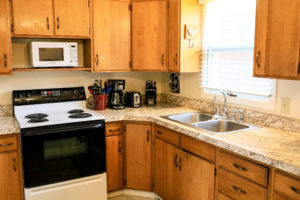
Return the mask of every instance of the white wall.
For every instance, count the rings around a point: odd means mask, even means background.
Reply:
[[[278,115],[287,116],[287,117],[296,118],[300,119],[300,81],[278,80],[277,87],[277,91],[275,99],[275,108],[270,110],[271,109],[264,109],[258,108],[254,105],[250,107],[238,105],[237,106],[249,108],[255,110],[271,113]],[[203,99],[201,95],[201,90],[198,86],[199,74],[197,73],[181,73],[181,92],[179,96],[191,98],[196,99]],[[290,114],[284,114],[280,112],[281,104],[281,97],[287,97],[291,99]],[[166,93],[169,92],[168,85],[168,73],[163,73],[163,87],[162,91]]]
[[[158,93],[162,92],[161,91],[161,87],[162,73],[156,72],[141,72],[107,73],[94,73],[82,71],[71,71],[53,72],[49,71],[47,72],[16,72],[11,76],[0,76],[0,105],[12,103],[12,99],[11,95],[13,90],[24,89],[28,89],[51,88],[62,87],[85,86],[86,89],[88,85],[93,83],[95,79],[103,78],[103,80],[112,79],[126,79],[125,88],[127,90],[135,90],[145,94],[145,80],[153,80],[157,81]]]

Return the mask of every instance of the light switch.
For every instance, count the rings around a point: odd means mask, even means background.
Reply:
[[[282,97],[281,100],[281,108],[280,112],[285,114],[289,114],[290,112],[290,108],[291,100],[290,98]]]

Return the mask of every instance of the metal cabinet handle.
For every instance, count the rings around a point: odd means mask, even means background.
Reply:
[[[4,67],[7,67],[7,55],[5,54],[3,55],[4,59]]]
[[[100,55],[96,54],[96,64],[98,67],[99,63],[99,56]]]
[[[61,28],[60,27],[60,21],[58,16],[57,18],[57,29]]]
[[[231,187],[237,192],[243,194],[247,194],[247,192],[241,189],[234,185]]]
[[[294,191],[296,193],[300,195],[300,190],[292,186],[289,188]]]
[[[109,132],[116,132],[120,131],[120,128],[116,129],[109,129]]]
[[[174,59],[174,62],[177,66],[177,61],[178,57],[177,52]]]
[[[16,158],[13,158],[13,170],[16,171],[17,169],[17,165]]]
[[[120,140],[119,143],[119,149],[118,151],[120,154],[122,150],[122,146]]]
[[[163,67],[164,64],[164,54],[162,54],[161,57],[161,63]]]
[[[248,171],[247,168],[245,168],[235,163],[233,165],[236,169],[244,171]]]
[[[162,135],[162,132],[158,131],[156,132],[160,135]]]
[[[12,146],[13,145],[12,141],[11,143],[5,144],[0,144],[0,147],[5,147]]]
[[[178,159],[177,153],[174,158],[174,164],[177,169],[178,163],[177,159]]]
[[[49,19],[49,17],[46,18],[47,24],[47,30],[51,29],[50,28]]]
[[[259,60],[261,53],[259,50],[258,52],[255,59],[256,60],[256,64],[259,68],[261,66]]]
[[[179,170],[181,171],[182,169],[181,162],[182,160],[180,156],[179,160],[178,165]]]
[[[147,142],[151,141],[150,140],[150,132],[151,131],[147,130]]]

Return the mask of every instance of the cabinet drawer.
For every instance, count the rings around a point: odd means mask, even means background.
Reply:
[[[232,199],[225,195],[219,192],[218,195],[218,196],[217,200],[232,200]]]
[[[178,146],[180,145],[180,135],[177,133],[173,131],[166,128],[164,128],[160,126],[155,126],[154,132],[155,130],[155,136],[165,141],[175,145]]]
[[[251,200],[266,200],[267,194],[267,190],[263,187],[249,181],[234,174],[223,169],[219,169],[219,177],[218,184],[219,192],[231,197],[234,199]]]
[[[106,129],[105,133],[107,137],[108,136],[121,135],[123,132],[123,123],[119,122],[113,122],[111,123],[107,123],[106,125]]]
[[[7,151],[16,150],[17,148],[17,136],[13,136],[15,137],[6,137],[0,138],[0,152]]]
[[[228,170],[253,181],[264,186],[268,185],[267,184],[267,176],[268,168],[262,166],[247,160],[238,157],[225,152],[220,151],[220,156],[219,161],[221,166],[224,168],[228,169]]]
[[[283,174],[278,172],[275,172],[274,186],[274,190],[288,197],[296,200],[300,200],[300,179],[297,179]]]
[[[274,195],[273,200],[290,200],[288,198],[280,194],[275,192]]]
[[[215,162],[215,147],[211,145],[193,138],[186,136],[182,135],[181,138],[181,148],[197,155],[209,161],[214,162]]]

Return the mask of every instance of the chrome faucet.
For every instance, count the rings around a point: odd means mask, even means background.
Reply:
[[[224,91],[220,91],[214,96],[213,105],[214,109],[218,110],[217,111],[216,115],[214,115],[213,119],[218,119],[223,118],[227,119],[228,106],[227,105],[227,97]],[[220,112],[219,108],[216,107],[217,99],[217,95],[220,95],[218,94],[222,94],[224,98],[223,114],[224,115],[220,115]]]

